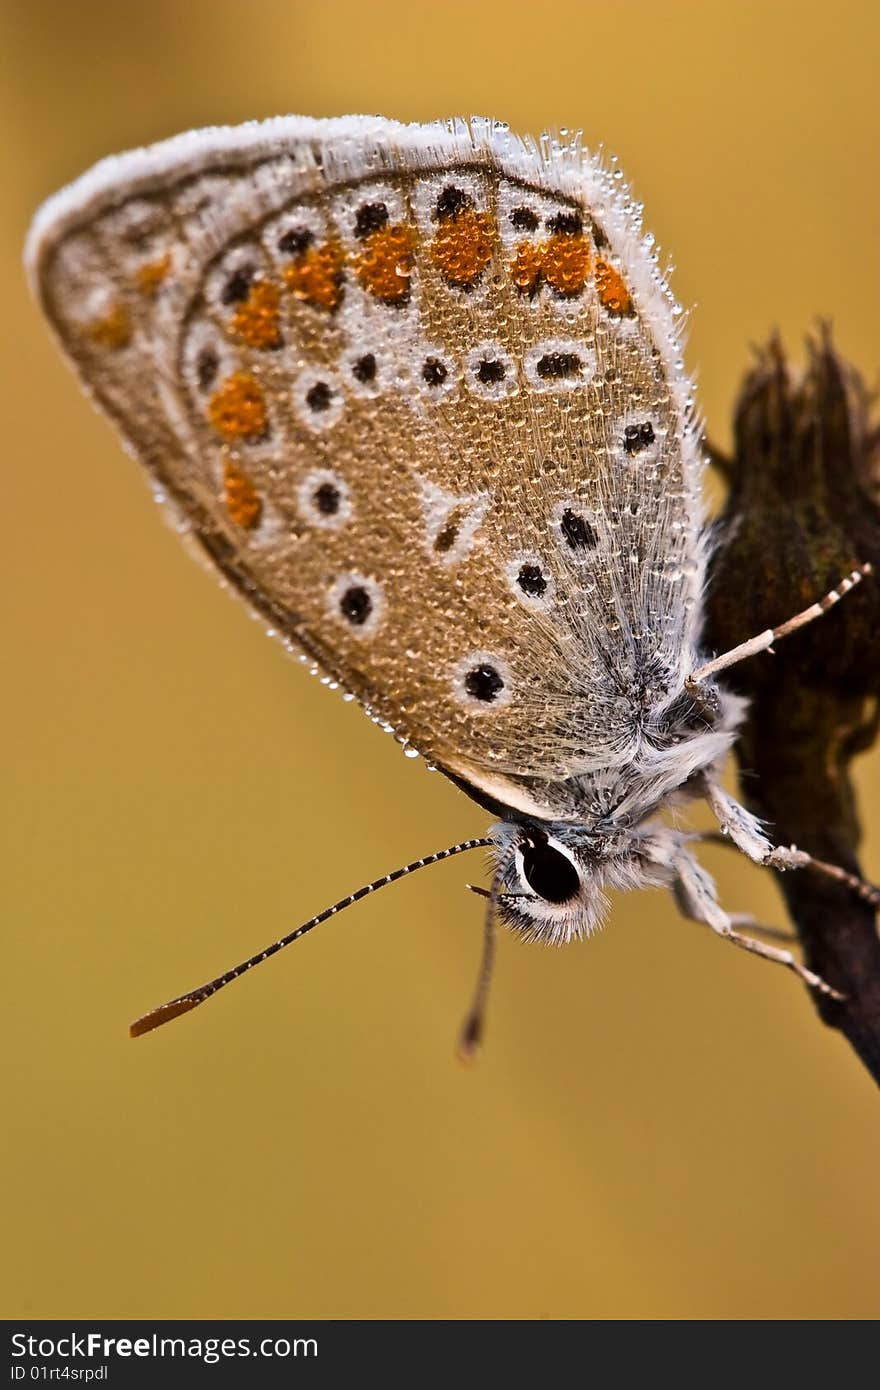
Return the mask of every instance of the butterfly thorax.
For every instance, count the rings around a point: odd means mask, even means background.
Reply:
[[[666,805],[698,793],[701,775],[721,764],[734,739],[744,709],[743,702],[731,693],[712,691],[711,703],[698,705],[684,692],[647,711],[633,709],[627,736],[598,756],[594,750],[582,750],[581,765],[566,777],[544,778],[538,770],[472,776],[454,774],[454,781],[476,801],[512,825],[520,821],[559,822],[577,826],[584,835],[603,841],[610,836],[608,853],[614,853],[614,834],[636,828]]]
[[[502,817],[491,833],[496,845],[494,871],[502,914],[507,925],[531,939],[560,943],[592,933],[602,924],[608,908],[606,890],[654,886],[669,882],[676,851],[686,837],[661,821],[662,813],[687,800],[704,795],[707,775],[715,776],[733,740],[743,707],[736,697],[720,692],[707,703],[712,712],[707,718],[702,705],[696,730],[693,699],[683,697],[672,704],[674,715],[646,733],[613,764],[555,782],[524,778],[517,784],[516,805],[493,802],[477,789],[460,784],[479,802]]]

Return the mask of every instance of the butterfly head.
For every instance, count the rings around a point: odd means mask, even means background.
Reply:
[[[494,826],[496,899],[503,923],[528,939],[557,945],[592,934],[602,925],[609,906],[605,889],[647,886],[655,880],[650,868],[636,852],[632,839],[625,834],[602,835],[567,823],[518,822]]]

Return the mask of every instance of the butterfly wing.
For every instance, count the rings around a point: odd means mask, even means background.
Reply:
[[[564,779],[630,758],[646,710],[659,707],[691,663],[703,562],[698,501],[699,457],[671,299],[624,188],[576,145],[525,144],[489,122],[408,127],[369,118],[285,119],[235,129],[199,132],[101,164],[42,208],[32,229],[27,260],[44,309],[87,388],[115,424],[190,537],[269,626],[434,763],[507,805],[546,810]]]

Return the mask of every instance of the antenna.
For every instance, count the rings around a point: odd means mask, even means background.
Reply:
[[[466,885],[470,890],[487,900],[481,960],[476,986],[470,1009],[466,1017],[459,1036],[458,1055],[461,1061],[469,1063],[475,1060],[483,1039],[488,1001],[494,966],[496,943],[496,920],[499,901],[507,898],[526,895],[501,892],[501,884],[505,871],[513,856],[515,847],[511,845],[501,862],[497,864],[490,892],[472,884]]]
[[[476,987],[472,1003],[461,1030],[457,1051],[461,1061],[468,1063],[474,1061],[482,1043],[488,999],[494,964],[496,931],[496,917],[498,894],[498,881],[496,877],[491,892],[485,893],[481,890],[479,895],[487,897],[487,906],[484,924],[483,947]]]
[[[467,851],[482,848],[490,848],[495,842],[488,837],[467,840],[408,864],[368,884],[329,907],[268,947],[212,980],[152,1010],[132,1023],[129,1029],[130,1037],[138,1037],[193,1009],[232,982],[303,936],[317,926],[373,892],[418,870]]]

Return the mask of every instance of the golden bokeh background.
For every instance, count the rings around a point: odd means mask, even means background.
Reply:
[[[618,153],[662,246],[674,250],[678,296],[696,305],[689,351],[713,434],[726,441],[731,400],[752,344],[778,326],[794,353],[818,314],[833,314],[839,346],[873,378],[880,357],[876,81],[880,9],[872,4],[696,0],[479,4],[293,0],[5,0],[0,9],[0,113],[3,213],[4,628],[5,893],[2,1190],[5,1204],[2,1314],[7,1317],[869,1318],[877,1315],[879,1120],[875,1088],[840,1038],[822,1028],[798,983],[681,922],[665,894],[618,897],[608,929],[591,943],[556,952],[502,940],[486,1053],[470,1072],[453,1060],[453,1044],[477,964],[482,909],[463,889],[474,860],[439,867],[361,905],[198,1012],[135,1044],[125,1037],[130,1018],[244,956],[368,878],[484,828],[485,815],[288,660],[184,553],[106,423],[87,406],[30,302],[19,266],[22,237],[37,202],[102,155],[194,127],[294,111],[319,115],[371,110],[410,120],[478,110],[526,131],[573,125]],[[771,881],[739,859],[707,851],[727,904],[773,920],[782,913]],[[880,876],[877,756],[862,763],[867,869]]]

